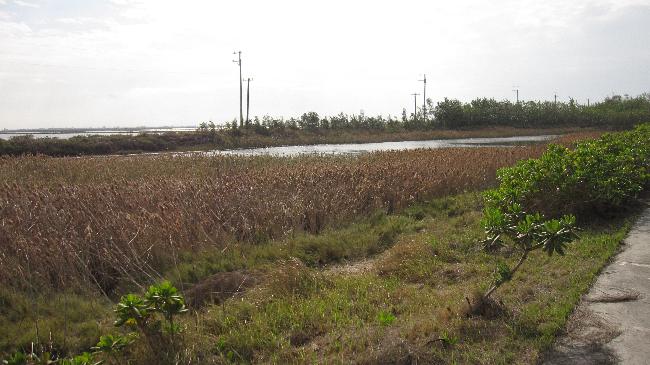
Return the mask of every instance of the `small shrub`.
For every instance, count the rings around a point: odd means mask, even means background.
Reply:
[[[484,303],[497,288],[511,280],[514,274],[526,260],[531,252],[541,248],[550,256],[554,254],[564,255],[567,244],[576,237],[575,228],[575,217],[568,215],[558,219],[544,220],[540,213],[530,214],[525,213],[518,204],[513,204],[507,208],[507,212],[503,213],[498,209],[488,209],[482,223],[488,236],[484,243],[484,247],[491,248],[502,246],[508,242],[512,242],[512,249],[518,251],[521,255],[516,265],[511,268],[502,263],[498,263],[493,280],[493,284],[477,303]],[[473,308],[474,312],[479,308]]]
[[[153,354],[164,354],[168,357],[176,354],[176,343],[175,336],[181,332],[181,327],[174,321],[174,317],[187,312],[184,297],[178,293],[176,289],[168,280],[150,287],[143,298],[132,293],[122,297],[115,310],[117,317],[115,325],[119,327],[126,326],[137,329],[145,339]],[[157,313],[163,316],[164,323],[155,317]],[[164,336],[169,334],[169,338]]]

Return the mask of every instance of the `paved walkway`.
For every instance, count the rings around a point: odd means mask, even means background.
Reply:
[[[567,333],[559,338],[553,349],[548,353],[543,364],[551,365],[560,364],[650,364],[650,207],[644,212],[625,240],[622,250],[604,270],[567,323]]]

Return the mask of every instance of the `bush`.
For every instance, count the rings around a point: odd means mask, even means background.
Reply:
[[[485,192],[486,204],[482,223],[488,238],[482,242],[485,250],[494,251],[508,243],[512,243],[511,251],[519,251],[521,255],[516,265],[512,268],[502,263],[497,264],[491,286],[481,299],[472,304],[467,298],[471,314],[481,313],[491,294],[502,285],[510,280],[532,251],[542,249],[550,256],[556,253],[563,256],[567,245],[576,237],[575,216],[566,214],[560,219],[546,220],[540,212],[556,216],[566,212],[570,213],[591,211],[600,212],[618,209],[630,202],[644,189],[650,180],[649,168],[650,162],[650,124],[644,124],[632,131],[605,135],[597,140],[582,142],[573,150],[552,144],[540,158],[523,161],[513,167],[501,169],[496,173],[501,185],[496,189]]]
[[[520,204],[524,210],[543,213],[553,216],[558,216],[562,213],[607,213],[620,209],[636,198],[646,187],[650,179],[650,123],[646,123],[631,131],[603,135],[600,139],[579,143],[573,151],[553,144],[540,158],[523,161],[512,167],[500,169],[497,174],[500,185],[497,189],[486,192],[486,208],[506,211],[508,206],[514,203]]]

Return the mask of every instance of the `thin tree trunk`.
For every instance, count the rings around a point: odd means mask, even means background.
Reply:
[[[523,254],[516,265],[515,266],[510,272],[511,276],[511,280],[515,273],[523,263],[526,259],[530,251],[531,250],[525,250]],[[483,296],[483,299],[487,299],[492,293],[502,285],[506,282],[505,281],[503,282],[497,283],[490,288]]]

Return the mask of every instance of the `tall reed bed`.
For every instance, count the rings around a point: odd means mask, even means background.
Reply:
[[[58,287],[89,283],[108,293],[115,291],[124,280],[136,286],[157,278],[159,272],[173,264],[180,252],[210,248],[225,249],[232,241],[245,241],[258,244],[299,231],[318,232],[327,226],[345,224],[356,217],[378,210],[397,211],[415,201],[470,190],[482,189],[494,184],[496,170],[522,159],[539,156],[547,146],[535,145],[526,147],[496,148],[467,148],[382,152],[355,157],[304,157],[288,158],[182,155],[76,158],[21,157],[0,159],[0,268],[0,282],[4,285]]]

